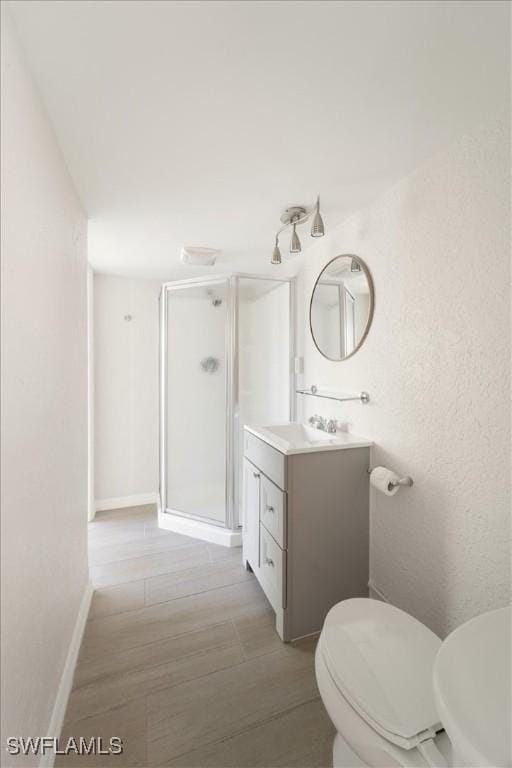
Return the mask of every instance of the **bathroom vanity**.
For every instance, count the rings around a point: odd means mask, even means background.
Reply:
[[[301,424],[294,423],[267,427],[246,426],[244,430],[243,563],[253,571],[276,613],[276,629],[282,640],[289,641],[320,631],[326,614],[333,605],[343,599],[367,596],[369,569],[369,489],[368,472],[371,442],[347,433],[328,434]]]

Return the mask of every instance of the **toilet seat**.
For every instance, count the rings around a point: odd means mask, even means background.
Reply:
[[[444,642],[434,665],[433,687],[439,713],[452,743],[457,765],[472,766],[512,766],[512,742],[511,738],[512,706],[510,685],[512,668],[511,648],[512,644],[512,608],[508,606],[479,615],[463,624],[453,631]]]
[[[355,598],[338,603],[328,612],[319,641],[318,651],[333,682],[340,693],[371,728],[393,744],[407,750],[417,747],[423,752],[442,727],[436,710],[432,688],[432,671],[435,657],[441,645],[440,639],[425,626],[404,612],[386,603],[365,598]]]

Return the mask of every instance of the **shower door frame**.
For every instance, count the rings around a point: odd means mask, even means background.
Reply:
[[[236,454],[237,443],[235,429],[239,411],[239,384],[238,379],[239,359],[238,346],[239,284],[240,279],[250,279],[268,281],[276,283],[289,283],[289,418],[292,422],[296,412],[295,373],[296,333],[296,315],[295,278],[236,272],[167,282],[162,284],[159,302],[160,327],[159,354],[160,363],[159,380],[160,417],[159,422],[159,464],[160,468],[159,487],[159,508],[162,513],[175,515],[224,529],[236,531],[241,528],[241,522],[238,518],[238,501],[236,497],[235,466],[240,456]],[[225,498],[226,506],[224,523],[167,506],[167,366],[168,362],[167,349],[167,330],[169,293],[192,287],[207,287],[221,284],[227,287],[227,308],[225,338],[226,372],[225,389],[225,441],[226,451],[225,474]]]
[[[288,331],[289,347],[289,376],[288,417],[290,422],[296,418],[296,378],[295,367],[296,345],[296,277],[275,277],[271,275],[260,275],[249,273],[238,272],[231,275],[234,286],[235,308],[233,323],[233,359],[232,370],[234,395],[232,405],[233,410],[231,422],[231,441],[233,448],[233,463],[231,467],[230,504],[232,526],[235,530],[241,528],[242,524],[238,514],[239,508],[239,499],[237,495],[238,486],[237,473],[235,477],[235,462],[243,458],[243,446],[237,445],[237,437],[239,433],[237,426],[239,411],[239,383],[238,379],[239,361],[239,285],[240,279],[248,279],[288,284],[289,327]]]

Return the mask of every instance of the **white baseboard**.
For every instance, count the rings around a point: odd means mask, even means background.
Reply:
[[[237,547],[242,545],[242,534],[238,531],[234,531],[211,524],[187,518],[167,512],[163,513],[159,511],[158,516],[158,524],[160,528],[228,547]]]
[[[381,590],[370,580],[368,584],[369,590],[369,594],[370,598],[377,599],[387,603],[392,603]]]
[[[156,492],[148,492],[150,493],[138,494],[129,496],[104,499],[95,501],[95,507],[96,511],[105,511],[149,504],[154,503],[158,503],[159,499],[159,494]]]
[[[55,738],[60,737],[69,697],[71,691],[76,664],[93,594],[92,582],[88,582],[83,595],[75,624],[64,667],[61,677],[50,721],[46,735]],[[39,764],[40,768],[52,768],[55,760],[55,753],[48,751],[41,759]]]

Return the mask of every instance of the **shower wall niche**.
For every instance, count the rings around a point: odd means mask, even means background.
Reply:
[[[240,274],[228,276],[163,284],[160,300],[161,335],[160,419],[160,526],[228,545],[240,544],[240,510],[243,425],[287,422],[294,416],[294,380],[293,367],[294,349],[293,282]]]

